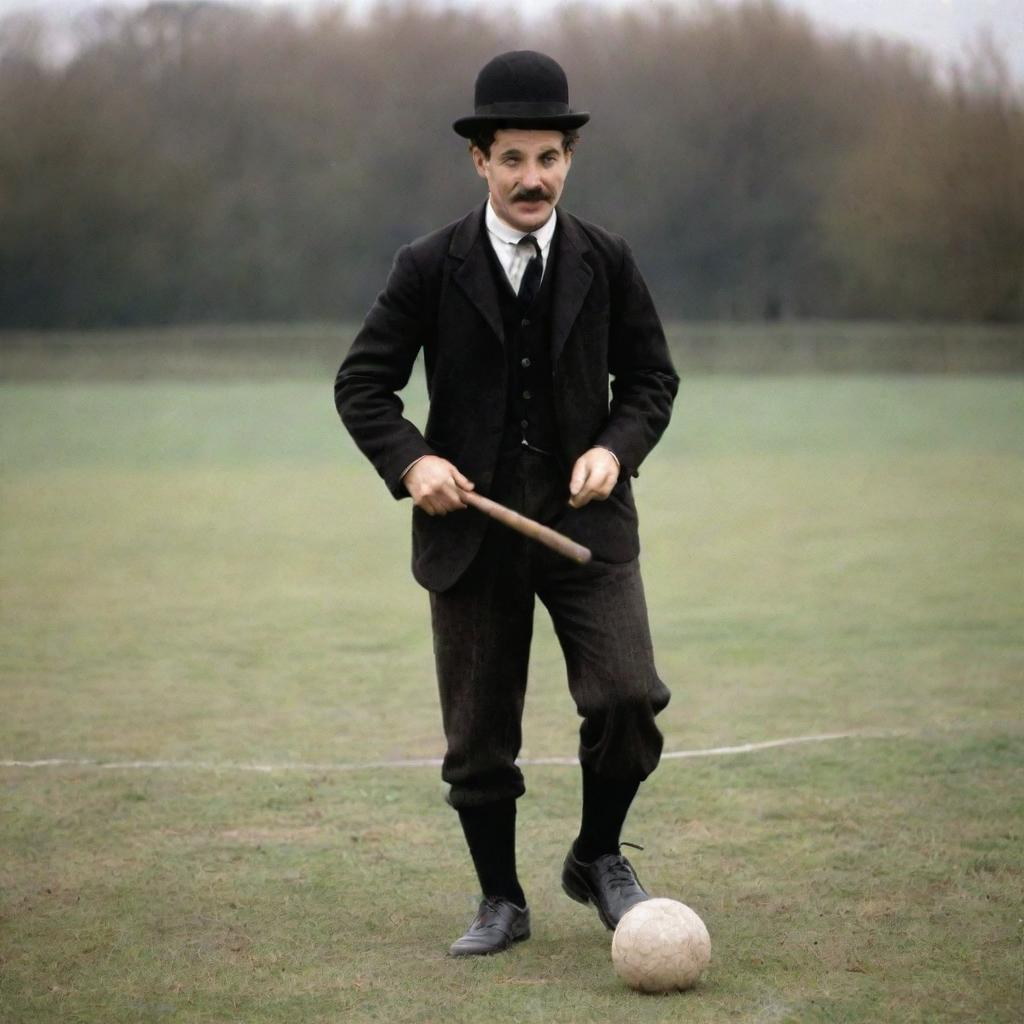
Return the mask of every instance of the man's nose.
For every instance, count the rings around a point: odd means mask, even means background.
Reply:
[[[522,185],[526,188],[535,188],[541,186],[540,167],[528,165],[524,171]]]

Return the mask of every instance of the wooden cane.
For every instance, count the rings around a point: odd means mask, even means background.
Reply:
[[[460,498],[465,504],[493,518],[504,525],[546,546],[560,555],[580,564],[585,564],[591,560],[592,554],[590,549],[574,541],[562,534],[536,521],[481,495],[456,487]]]

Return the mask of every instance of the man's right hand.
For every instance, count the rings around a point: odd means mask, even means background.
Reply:
[[[467,491],[473,490],[475,485],[469,480],[449,461],[438,456],[422,457],[406,472],[402,479],[416,506],[431,515],[442,515],[467,507],[459,496],[457,487]]]

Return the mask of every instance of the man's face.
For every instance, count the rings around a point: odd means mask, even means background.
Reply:
[[[498,215],[515,228],[528,232],[540,227],[547,221],[560,197],[571,163],[571,154],[563,151],[563,132],[551,130],[498,129],[488,157],[476,147],[472,147],[472,155],[478,174],[487,180],[491,204]]]

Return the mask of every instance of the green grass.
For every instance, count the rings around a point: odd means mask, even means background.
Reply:
[[[1024,736],[1019,709],[1024,669],[1024,411],[1019,378],[709,377],[685,379],[671,429],[636,481],[658,667],[675,695],[661,719],[670,751],[848,729],[900,734],[665,763],[642,790],[625,835],[647,847],[633,859],[649,888],[693,904],[713,933],[714,964],[699,988],[679,997],[638,997],[615,979],[598,919],[560,894],[557,869],[578,820],[578,781],[573,768],[530,767],[521,812],[520,865],[534,912],[534,939],[492,961],[451,962],[443,954],[475,908],[475,881],[436,770],[238,772],[231,763],[342,762],[438,756],[442,751],[425,595],[408,576],[408,503],[394,503],[339,428],[324,379],[6,384],[2,389],[2,588],[0,758],[160,759],[221,764],[221,769],[2,768],[0,1022],[473,1022],[492,1012],[499,1021],[1019,1021],[1024,1007]],[[555,641],[538,628],[525,727],[527,758],[574,753],[577,727]]]
[[[215,324],[80,331],[68,330],[0,330],[0,380],[124,380],[171,379],[203,381],[245,378],[298,378],[333,374],[345,348],[358,329],[358,323],[302,322],[233,325]],[[676,365],[685,373],[721,372],[728,373],[900,372],[986,374],[1024,373],[1024,327],[1020,324],[986,324],[962,322],[779,321],[686,321],[667,321],[665,327]]]

